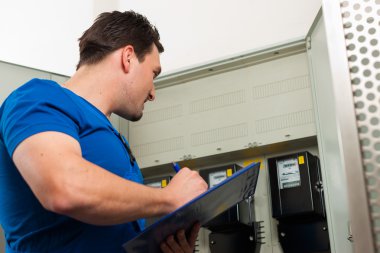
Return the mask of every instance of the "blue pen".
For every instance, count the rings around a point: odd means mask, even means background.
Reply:
[[[172,161],[172,166],[176,173],[178,173],[181,168],[180,167],[178,164],[179,163],[173,162]]]

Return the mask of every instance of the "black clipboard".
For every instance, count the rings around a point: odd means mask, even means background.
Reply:
[[[187,231],[198,221],[202,226],[215,217],[243,200],[254,195],[257,183],[259,173],[260,163],[251,163],[220,183],[171,213],[165,216],[147,228],[135,237],[124,244],[123,247],[127,253],[161,253],[159,244],[170,235],[175,234],[177,230],[184,229]]]

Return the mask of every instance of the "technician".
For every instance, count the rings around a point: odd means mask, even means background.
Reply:
[[[51,80],[33,79],[16,90],[5,100],[0,109],[0,221],[5,233],[7,253],[61,253],[66,252],[91,253],[98,252],[113,253],[124,252],[121,245],[141,231],[144,225],[143,218],[167,214],[205,191],[208,187],[198,173],[187,168],[181,169],[165,189],[157,189],[144,186],[140,170],[127,141],[111,124],[109,120],[112,113],[131,121],[138,121],[143,115],[144,103],[155,99],[154,79],[161,73],[160,53],[164,51],[157,29],[143,16],[132,11],[122,12],[115,11],[101,14],[90,28],[84,32],[79,40],[80,58],[75,74],[62,86]],[[187,237],[182,229],[160,244],[163,252],[192,252],[200,225],[195,225]]]

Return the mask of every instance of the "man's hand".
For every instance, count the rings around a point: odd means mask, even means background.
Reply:
[[[191,170],[185,166],[174,176],[170,182],[166,187],[162,189],[169,198],[168,212],[171,212],[198,196],[204,192],[208,189],[208,185],[199,174],[197,171]]]
[[[186,238],[185,231],[183,230],[179,230],[176,235],[176,240],[173,235],[171,235],[164,241],[160,244],[160,247],[163,253],[193,253],[198,233],[200,229],[200,224],[196,223],[193,227],[190,234],[188,238]]]

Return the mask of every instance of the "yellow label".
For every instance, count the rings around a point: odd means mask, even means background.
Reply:
[[[227,177],[230,177],[233,173],[232,169],[230,168],[228,168],[227,171]]]
[[[264,163],[263,158],[257,158],[255,159],[247,160],[243,162],[243,167],[245,167],[250,164],[254,162],[256,162],[254,163],[260,162],[260,169],[263,169],[264,167]]]
[[[304,164],[304,156],[299,156],[298,159],[298,163],[300,164]]]
[[[163,188],[167,186],[167,180],[165,179],[163,179],[161,183],[161,187]]]

